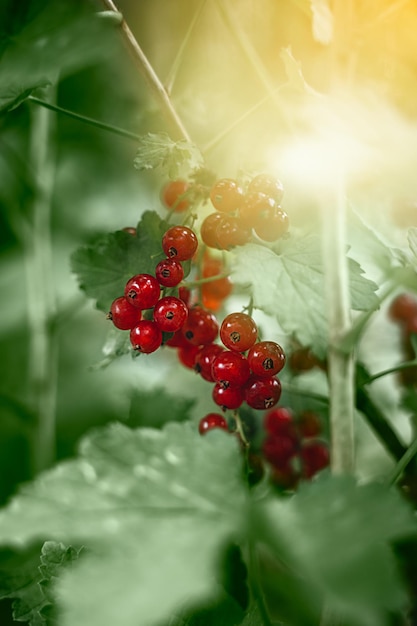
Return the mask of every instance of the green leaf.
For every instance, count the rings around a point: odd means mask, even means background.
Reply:
[[[21,8],[18,19],[8,25],[12,32],[6,32],[3,36],[0,61],[0,111],[12,109],[22,102],[34,89],[54,83],[63,75],[84,67],[110,54],[109,35],[115,28],[105,20],[101,20],[89,9],[87,2],[76,6],[68,0],[59,2],[45,2],[42,7],[37,2],[27,3]],[[16,11],[14,6],[9,12]]]
[[[48,541],[42,546],[39,565],[39,555],[35,559],[28,559],[26,563],[18,569],[14,571],[12,577],[9,572],[2,573],[1,578],[5,577],[7,588],[0,591],[0,597],[14,599],[13,606],[13,620],[21,622],[27,622],[32,626],[45,626],[51,622],[45,616],[45,612],[48,611],[49,616],[53,615],[53,605],[55,601],[53,590],[53,586],[58,576],[62,573],[63,569],[71,565],[73,561],[78,559],[80,551],[56,542]]]
[[[269,248],[251,244],[236,250],[232,275],[233,282],[243,285],[249,285],[252,291],[255,307],[276,318],[285,332],[294,335],[301,345],[310,347],[320,358],[325,355],[327,344],[327,320],[324,296],[324,272],[320,239],[316,234],[309,234],[302,237],[292,237],[281,243],[277,252]],[[364,277],[360,265],[349,258],[350,282],[352,305],[353,309],[362,310],[375,307],[378,302],[375,292],[377,285]]]
[[[297,571],[302,572],[306,585],[327,600],[332,609],[359,625],[384,623],[383,611],[401,611],[407,600],[406,592],[390,547],[390,542],[416,534],[417,526],[410,508],[397,492],[378,484],[357,485],[354,478],[328,475],[315,482],[303,485],[292,499],[270,502],[265,511],[266,524],[269,528],[269,540],[279,558]]]
[[[170,622],[168,626],[240,626],[244,615],[242,608],[229,596],[223,593],[219,593],[218,598],[206,604],[202,607],[197,606],[185,611],[181,614],[176,614]]]
[[[136,427],[140,426],[145,427],[162,428],[168,421],[175,422],[182,422],[190,419],[190,412],[196,401],[193,399],[188,399],[181,397],[176,397],[168,393],[162,387],[151,391],[139,390],[135,390],[132,395],[128,421],[129,427]]]
[[[246,498],[241,476],[242,464],[237,441],[221,431],[202,438],[191,424],[170,423],[163,430],[145,429],[132,430],[118,423],[96,431],[81,442],[79,458],[65,462],[40,476],[34,483],[25,486],[0,516],[0,543],[23,547],[36,539],[44,538],[86,545],[89,550],[71,571],[67,571],[56,585],[63,626],[75,626],[84,623],[90,626],[137,626],[138,614],[144,624],[168,617],[180,605],[211,597],[220,548],[241,530],[245,518]]]
[[[149,133],[142,137],[134,162],[135,168],[139,170],[148,170],[160,167],[171,179],[175,179],[181,176],[188,175],[190,171],[197,170],[203,166],[203,159],[201,153],[195,145],[190,143],[185,140],[174,141],[165,133]]]
[[[164,256],[161,245],[162,237],[170,225],[153,211],[146,211],[137,226],[137,233],[135,237],[129,233],[122,231],[117,231],[103,236],[91,245],[82,247],[75,251],[71,258],[72,271],[77,274],[80,286],[85,292],[87,296],[96,300],[98,308],[106,312],[110,309],[112,301],[123,294],[126,282],[134,275],[140,273],[147,273],[154,274],[155,266]]]

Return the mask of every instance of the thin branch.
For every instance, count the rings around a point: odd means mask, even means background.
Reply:
[[[413,359],[415,360],[405,362],[401,364],[391,368],[382,371],[375,374],[371,376],[362,383],[362,385],[367,385],[378,379],[390,374],[395,373],[399,371],[408,369],[417,366],[417,359]]]
[[[391,486],[395,484],[401,477],[404,471],[412,460],[417,454],[417,439],[416,437],[412,443],[398,462],[392,472],[387,479],[387,484]]]
[[[152,66],[142,50],[124,18],[123,18],[119,27],[121,30],[126,44],[132,55],[141,74],[144,78],[151,92],[159,103],[165,116],[177,138],[191,142],[190,137],[171,101],[167,92]],[[120,13],[112,0],[102,0],[107,9],[115,12]]]
[[[208,0],[202,0],[199,6],[194,14],[180,47],[169,71],[165,82],[166,86],[166,90],[168,94],[171,94],[174,83],[179,69],[183,60],[185,52],[192,34],[197,23]]]
[[[99,121],[74,112],[30,95],[27,99],[33,103],[53,111],[67,116],[78,121],[113,133],[137,141],[141,140],[141,136],[116,126]]]

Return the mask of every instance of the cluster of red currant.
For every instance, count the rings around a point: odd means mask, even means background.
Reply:
[[[212,394],[214,402],[225,410],[229,409],[234,410],[239,408],[244,401],[252,408],[262,410],[270,408],[278,402],[281,394],[281,385],[276,375],[281,371],[285,364],[285,355],[281,346],[273,341],[263,341],[256,343],[258,336],[258,329],[253,319],[247,313],[232,313],[226,316],[220,326],[212,313],[197,304],[189,309],[187,319],[180,331],[167,341],[167,345],[178,348],[178,357],[183,364],[197,372],[206,380],[214,383]],[[219,333],[222,345],[215,343]]]
[[[411,339],[412,335],[417,333],[417,299],[410,294],[402,293],[393,300],[389,309],[389,317],[399,325],[401,330],[401,341],[404,358],[407,361],[415,358],[415,354]],[[398,372],[401,382],[405,385],[417,385],[417,367],[409,367],[411,368],[401,370]]]
[[[166,231],[162,239],[162,247],[166,257],[155,266],[155,276],[144,273],[138,274],[129,279],[126,284],[123,296],[117,298],[112,302],[108,318],[112,320],[114,325],[121,330],[130,330],[130,340],[134,350],[144,353],[152,353],[160,347],[163,341],[163,333],[175,333],[183,326],[187,319],[188,313],[188,308],[183,300],[174,296],[167,296],[161,297],[161,287],[175,287],[183,280],[184,272],[181,262],[192,258],[197,249],[198,241],[194,232],[186,226],[174,226]]]
[[[310,479],[319,471],[329,465],[329,451],[327,446],[322,440],[318,439],[322,433],[322,425],[320,419],[314,412],[306,411],[294,416],[290,409],[284,408],[277,408],[267,412],[264,417],[264,426],[266,435],[262,448],[263,455],[272,467],[271,478],[276,485],[282,488],[292,488],[296,487],[300,479]]]

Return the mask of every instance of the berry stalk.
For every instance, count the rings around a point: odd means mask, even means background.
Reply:
[[[352,473],[354,469],[354,446],[355,366],[353,350],[345,352],[340,349],[340,341],[351,328],[350,301],[348,269],[346,250],[346,188],[343,174],[340,170],[334,191],[327,195],[322,217],[323,231],[325,286],[328,320],[328,336],[329,340],[328,361],[328,369],[330,401],[331,449],[331,467],[334,474]]]

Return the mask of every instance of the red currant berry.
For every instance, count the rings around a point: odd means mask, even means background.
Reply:
[[[132,277],[126,284],[124,293],[129,302],[135,307],[142,310],[152,308],[158,300],[160,295],[160,286],[158,280],[153,276],[149,274],[139,274]]]
[[[292,466],[291,458],[288,463],[279,468],[273,466],[271,474],[271,482],[276,486],[281,489],[288,490],[288,489],[295,490],[300,480],[299,472]]]
[[[264,428],[270,436],[279,437],[283,436],[291,438],[295,442],[299,440],[291,410],[286,408],[276,408],[267,412],[264,417]]]
[[[230,278],[228,276],[202,284],[202,292],[209,296],[219,299],[224,299],[229,296],[232,290],[232,284]],[[224,265],[220,259],[215,259],[208,257],[204,257],[202,276],[204,278],[212,278],[224,272]]]
[[[180,262],[173,258],[164,259],[157,264],[155,270],[155,274],[157,279],[160,284],[166,287],[174,287],[178,285],[182,280],[184,276],[184,271],[182,266]]]
[[[289,365],[292,372],[296,374],[305,372],[309,371],[318,366],[319,366],[319,362],[315,356],[309,348],[301,348],[292,352],[289,358]]]
[[[199,350],[196,357],[194,367],[195,371],[200,374],[202,378],[210,382],[214,382],[214,379],[212,375],[212,365],[217,356],[224,351],[223,347],[217,344],[212,343],[202,347]]]
[[[189,347],[190,345],[188,341],[186,340],[181,331],[181,330],[174,332],[174,334],[170,338],[165,341],[165,345],[175,348]]]
[[[261,215],[254,226],[254,230],[258,237],[264,241],[273,242],[280,238],[288,231],[289,225],[289,219],[287,214],[279,207],[275,207],[263,215]]]
[[[251,235],[250,229],[246,226],[236,217],[230,216],[226,216],[218,225],[216,229],[216,236],[218,247],[223,250],[228,250],[233,247],[243,245],[249,241],[250,241]]]
[[[407,323],[411,319],[417,316],[417,301],[414,297],[409,294],[404,293],[396,297],[392,302],[389,308],[389,315],[392,320],[403,323]]]
[[[217,413],[209,413],[199,421],[199,431],[200,435],[204,435],[211,430],[218,428],[222,429],[228,432],[228,426],[226,421],[224,417]]]
[[[260,218],[260,216],[268,213],[272,209],[276,207],[275,201],[270,197],[260,192],[253,192],[245,195],[242,203],[239,207],[239,217],[242,223],[250,228],[254,227]]]
[[[179,287],[178,297],[182,300],[183,300],[186,305],[189,306],[191,298],[191,292],[187,287],[181,286],[183,287]]]
[[[115,327],[122,330],[131,330],[141,319],[142,313],[139,309],[131,305],[129,301],[124,297],[119,297],[112,302],[109,314],[107,315],[107,319],[111,319]]]
[[[280,345],[272,341],[263,341],[253,345],[248,354],[248,360],[250,368],[255,376],[272,376],[281,371],[285,364],[286,359],[284,351]]]
[[[284,190],[282,183],[276,178],[272,176],[264,174],[256,175],[249,184],[248,189],[252,192],[260,192],[272,198],[278,203],[280,202],[283,196]]]
[[[209,247],[214,248],[218,248],[219,246],[217,240],[217,227],[224,221],[226,217],[223,213],[216,212],[212,213],[205,218],[202,223],[200,233],[202,241]]]
[[[185,303],[181,300],[173,296],[167,296],[160,299],[154,307],[153,319],[160,329],[164,332],[175,332],[182,328],[188,316],[188,309]]]
[[[234,211],[239,205],[243,197],[243,191],[235,180],[231,179],[221,179],[214,184],[210,192],[210,198],[214,207],[219,211],[228,213]]]
[[[212,375],[214,380],[226,387],[229,386],[234,386],[243,387],[248,380],[250,375],[250,370],[247,358],[238,352],[224,351],[217,356],[213,362],[212,369]]]
[[[162,190],[161,198],[164,205],[168,208],[176,212],[183,212],[189,208],[189,201],[184,197],[190,186],[185,180],[175,180],[167,183]]]
[[[317,472],[329,465],[330,457],[328,448],[324,443],[317,441],[307,441],[302,447],[300,451],[300,455],[302,462],[302,476],[308,479],[313,477]]]
[[[299,433],[302,438],[309,438],[316,437],[320,435],[322,431],[322,424],[320,419],[318,415],[311,411],[305,411],[300,413],[297,420],[297,428]]]
[[[297,454],[297,447],[293,439],[285,436],[275,437],[272,436],[265,439],[262,446],[263,455],[270,464],[279,469],[285,469],[289,460]]]
[[[244,313],[230,313],[222,322],[220,330],[220,337],[224,345],[231,350],[238,352],[244,352],[252,347],[256,341],[258,330],[254,320],[248,315]]]
[[[189,228],[185,226],[173,226],[164,233],[162,240],[162,247],[164,252],[168,258],[174,258],[178,261],[188,260],[192,258],[196,251],[198,246],[198,241],[194,232]]]
[[[236,387],[225,387],[220,383],[216,383],[213,388],[212,395],[214,402],[225,409],[236,409],[240,407],[244,400],[244,392],[242,388]]]
[[[259,410],[264,410],[272,408],[278,401],[281,395],[281,385],[279,380],[275,377],[265,378],[267,377],[258,378],[254,376],[251,376],[245,387],[245,399],[247,403],[251,408]]]
[[[200,347],[188,344],[187,346],[183,346],[179,347],[177,355],[180,362],[186,367],[190,369],[194,369],[195,361],[197,355]]]
[[[157,350],[162,345],[162,333],[158,326],[152,321],[146,320],[142,320],[130,331],[130,340],[134,350],[144,353],[151,353]]]
[[[215,316],[208,311],[199,306],[195,306],[189,310],[188,318],[182,329],[183,334],[190,344],[198,346],[205,345],[213,343],[217,336],[218,332],[218,324]]]

